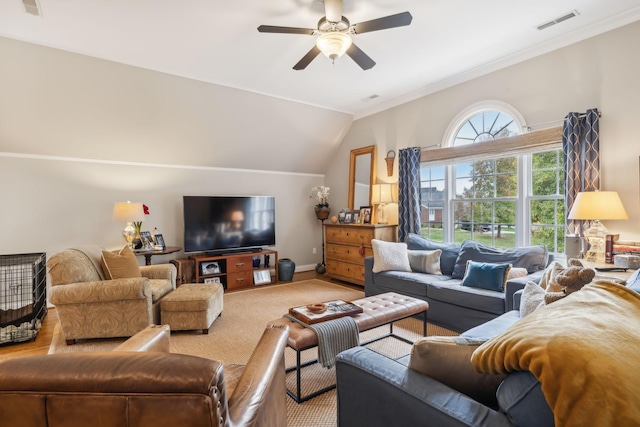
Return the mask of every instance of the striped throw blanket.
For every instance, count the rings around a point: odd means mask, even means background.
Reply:
[[[305,327],[311,328],[316,334],[318,338],[318,361],[323,367],[330,368],[334,365],[336,355],[341,352],[348,349],[359,345],[359,333],[357,325],[352,317],[347,316],[327,321],[314,324],[305,324],[294,317],[287,314],[285,317],[300,324]]]

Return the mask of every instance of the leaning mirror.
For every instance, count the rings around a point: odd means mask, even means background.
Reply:
[[[371,185],[375,182],[376,164],[376,146],[373,145],[352,150],[350,154],[349,188],[348,199],[348,206],[350,210],[364,206],[371,206]]]

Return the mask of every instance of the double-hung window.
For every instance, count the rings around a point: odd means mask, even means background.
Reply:
[[[475,106],[463,114],[452,125],[448,136],[443,143],[443,149],[424,151],[421,169],[422,235],[432,240],[460,243],[468,238],[494,247],[505,248],[529,244],[544,244],[553,252],[563,251],[565,222],[564,199],[564,170],[558,132],[551,132],[557,141],[519,144],[525,136],[518,137],[524,127],[524,121],[515,110],[507,106]],[[543,132],[543,138],[549,139],[549,132]],[[536,132],[527,135],[537,139]]]

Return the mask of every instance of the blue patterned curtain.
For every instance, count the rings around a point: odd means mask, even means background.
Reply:
[[[406,237],[410,233],[421,234],[421,219],[420,164],[421,150],[418,146],[399,150],[399,172],[398,195],[398,238],[400,242],[404,242]]]
[[[566,184],[565,188],[566,196],[566,209],[565,216],[569,213],[578,193],[584,191],[594,191],[600,189],[599,127],[599,113],[597,109],[590,109],[584,114],[570,113],[565,117],[563,135],[563,151],[566,163]],[[587,226],[583,221],[573,221],[567,219],[568,233],[582,235]]]

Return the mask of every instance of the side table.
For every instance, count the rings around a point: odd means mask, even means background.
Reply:
[[[153,255],[164,255],[174,253],[183,249],[181,247],[167,246],[162,250],[138,250],[134,251],[136,256],[144,255],[145,259],[145,265],[151,265],[151,259]]]

